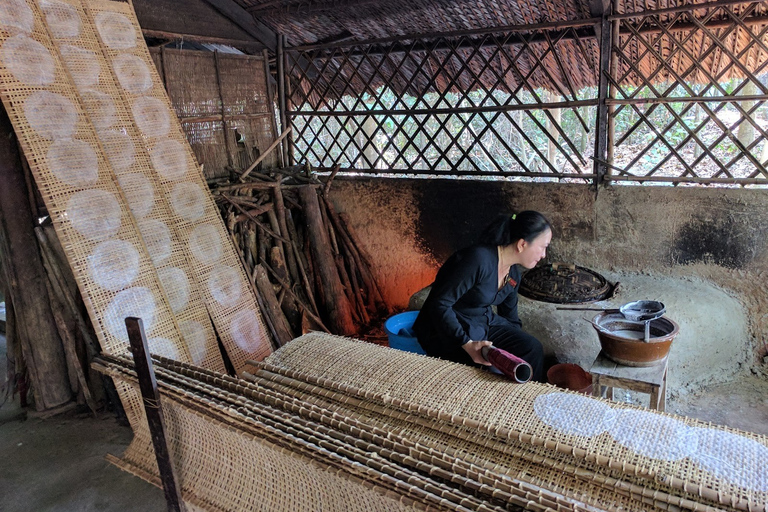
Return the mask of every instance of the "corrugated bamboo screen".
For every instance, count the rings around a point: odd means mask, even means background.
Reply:
[[[422,506],[443,510],[628,511],[682,510],[764,510],[768,502],[767,437],[594,398],[535,383],[519,385],[482,370],[322,333],[310,333],[288,343],[242,380],[162,359],[154,364],[172,437],[171,450],[186,498],[218,510],[342,510],[324,501],[329,496],[340,496],[355,486],[343,480],[316,483],[324,488],[305,487],[305,469],[290,464],[298,456],[337,470],[340,477],[363,480],[382,492],[393,492]],[[131,388],[135,382],[129,358],[105,362],[101,368],[121,383],[137,436],[118,465],[149,480],[157,472],[140,399]],[[364,505],[353,491],[347,510],[380,510]],[[273,444],[284,449],[279,455],[264,450]]]
[[[236,370],[248,359],[263,359],[270,351],[268,336],[246,278],[155,71],[129,3],[105,1],[82,4],[75,0],[10,0],[0,5],[0,93],[72,266],[104,350],[116,354],[126,349],[127,336],[122,318],[133,315],[143,318],[152,352],[218,369],[222,368],[211,323],[197,298],[201,295]]]

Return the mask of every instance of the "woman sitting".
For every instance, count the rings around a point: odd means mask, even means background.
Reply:
[[[483,357],[481,351],[483,347],[492,345],[512,353],[529,363],[533,370],[533,380],[543,382],[543,348],[537,339],[524,331],[517,310],[521,268],[531,269],[544,257],[552,236],[551,223],[541,214],[534,211],[524,211],[518,214],[501,216],[488,227],[481,236],[481,243],[455,252],[441,267],[413,327],[419,342],[428,355],[469,365],[491,365]],[[493,312],[491,306],[497,306],[497,313]]]

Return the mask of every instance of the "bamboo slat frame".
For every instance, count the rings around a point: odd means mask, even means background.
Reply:
[[[284,49],[289,61],[280,77],[294,91],[290,99],[300,108],[283,110],[286,122],[294,127],[294,142],[289,149],[296,161],[309,161],[314,167],[329,168],[340,164],[345,174],[466,175],[563,179],[564,175],[595,184],[624,181],[669,183],[767,185],[768,171],[755,151],[768,141],[768,133],[753,118],[768,99],[768,88],[758,85],[760,94],[737,95],[748,82],[760,83],[756,76],[766,71],[768,20],[758,2],[747,0],[720,1],[631,13],[616,13],[606,17],[611,35],[607,50],[614,53],[613,59],[601,59],[597,37],[600,18],[449,32],[419,36],[298,46]],[[597,68],[595,77],[609,82],[604,97],[579,91],[564,63],[569,51],[574,51]],[[594,156],[579,150],[550,112],[557,108],[572,111],[582,128],[588,130],[596,152]],[[634,157],[630,163],[614,161],[613,156],[639,127],[651,134],[651,142],[632,151]],[[758,137],[743,145],[732,132],[742,123],[749,123]],[[640,161],[658,143],[666,152],[650,171]],[[615,133],[616,119],[630,112],[639,119],[625,132]],[[545,101],[529,82],[533,81],[564,97],[564,101]],[[690,127],[684,119],[695,105],[708,115],[702,122]],[[596,110],[599,103],[608,107],[588,124],[577,110],[584,107]],[[717,82],[734,75],[746,78],[732,91],[727,91]],[[736,122],[721,122],[716,115],[725,109],[735,110],[740,117]],[[557,151],[558,165],[552,165],[541,146],[542,139]],[[697,54],[684,45],[707,38],[710,47]],[[736,154],[727,158],[715,156],[723,142],[735,146]],[[694,61],[691,68],[682,70],[673,68],[672,57]],[[716,55],[724,63],[710,72],[703,61]],[[684,150],[694,144],[702,152],[689,162]],[[700,93],[686,83],[698,79],[708,82]],[[721,131],[714,141],[704,135],[705,128]],[[644,61],[650,58],[662,59],[658,66],[648,69]],[[536,158],[524,160],[517,153],[521,146]],[[683,167],[680,172],[659,171],[672,163]],[[383,101],[377,93],[390,90],[395,100]],[[530,126],[521,124],[513,114],[521,110]],[[675,129],[685,132],[682,142],[670,138]],[[658,80],[670,75],[672,86],[658,86]],[[661,41],[672,47],[662,52],[653,46]],[[655,112],[672,118],[660,121],[650,116]],[[493,95],[501,92],[510,94],[504,101]],[[699,170],[704,164],[714,166],[714,171]],[[593,169],[584,168],[590,158],[595,161]],[[614,180],[613,169],[619,168],[621,177]],[[522,146],[510,143],[513,135],[519,139]],[[479,100],[472,90],[485,94]],[[739,42],[728,42],[736,34]]]
[[[303,86],[311,75],[314,79],[308,87],[294,89],[294,103],[317,107],[287,112],[296,133],[295,157],[322,166],[351,163],[340,161],[349,151],[363,156],[361,165],[354,167],[406,169],[419,162],[427,162],[426,173],[438,173],[468,167],[462,172],[509,176],[520,173],[507,170],[498,164],[492,169],[483,169],[472,160],[473,151],[494,160],[482,137],[496,143],[509,161],[514,161],[525,176],[538,171],[518,157],[518,152],[493,124],[497,119],[509,126],[509,134],[520,138],[551,176],[562,174],[577,178],[585,173],[589,155],[582,153],[556,120],[550,110],[568,108],[586,132],[589,126],[577,109],[596,105],[596,101],[579,99],[576,86],[568,76],[558,48],[565,44],[588,59],[587,51],[579,33],[592,29],[586,20],[551,33],[525,33],[520,28],[503,34],[483,33],[477,39],[472,33],[455,40],[443,38],[427,43],[417,42],[381,41],[366,47],[290,49],[291,61],[284,76]],[[527,82],[533,74],[541,75],[565,100],[548,102]],[[347,126],[339,128],[324,155],[315,143],[338,126],[339,120],[346,120]],[[512,115],[516,111],[522,111],[539,135],[537,143]],[[397,142],[404,148],[416,148],[420,143],[424,145],[415,159],[401,154],[391,162],[386,154],[398,153]],[[556,148],[557,156],[569,169],[565,172],[545,155],[542,142]],[[376,98],[377,89],[382,86],[398,92],[393,103],[387,104]],[[373,98],[373,105],[366,105],[361,94],[347,103],[342,97],[360,87]],[[435,91],[434,98],[426,100],[421,96],[411,105],[405,95],[410,91]],[[387,133],[386,123],[390,125],[388,142],[378,149],[370,141],[379,133]],[[479,103],[469,91],[479,88],[488,94]],[[406,79],[401,72],[411,66],[415,71]],[[381,65],[389,62],[393,69],[384,71]],[[495,92],[507,95],[505,100],[495,98]],[[321,125],[316,127],[306,120],[312,118]],[[375,70],[364,77],[366,66]],[[458,131],[448,129],[449,124],[457,125]],[[339,158],[326,158],[333,151]],[[499,70],[494,61],[503,62]]]

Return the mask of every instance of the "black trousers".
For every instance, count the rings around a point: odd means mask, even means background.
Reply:
[[[524,360],[530,364],[533,370],[532,381],[546,382],[544,371],[544,361],[543,348],[538,339],[526,332],[519,326],[495,314],[490,324],[487,339],[492,342],[495,347],[502,349]],[[428,355],[475,367],[481,366],[474,362],[466,351],[460,346],[450,345],[434,340],[423,340],[419,339],[420,343]]]

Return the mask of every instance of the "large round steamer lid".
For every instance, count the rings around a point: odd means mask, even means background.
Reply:
[[[519,290],[520,294],[531,299],[553,303],[579,303],[599,301],[611,297],[615,287],[602,276],[596,272],[573,264],[553,263],[537,267],[524,274]]]

